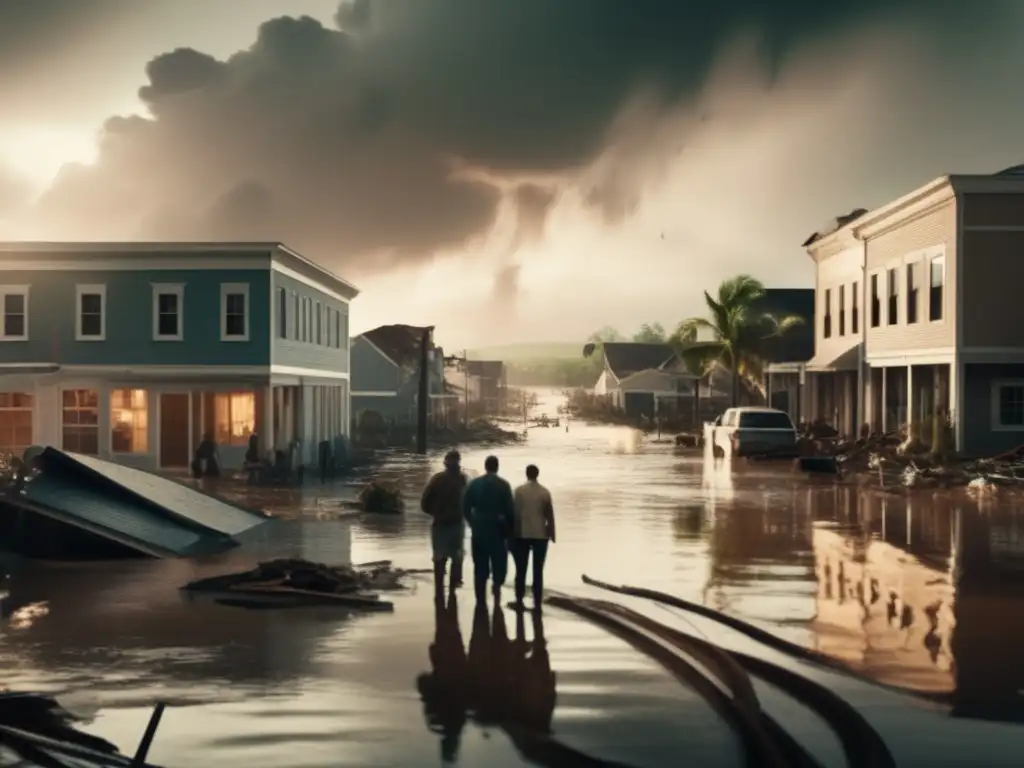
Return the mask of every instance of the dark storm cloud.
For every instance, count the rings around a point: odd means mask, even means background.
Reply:
[[[553,178],[572,176],[602,156],[621,112],[638,92],[653,94],[651,121],[693,96],[701,87],[723,43],[741,29],[762,31],[760,55],[765,72],[776,72],[796,43],[840,33],[861,23],[914,21],[914,31],[938,36],[971,23],[971,4],[931,0],[776,0],[674,2],[651,0],[527,0],[492,2],[475,0],[358,0],[342,4],[336,17],[342,32],[308,18],[277,18],[262,25],[254,45],[222,62],[186,48],[156,57],[147,69],[148,83],[139,90],[154,118],[108,122],[97,166],[66,170],[43,201],[38,214],[70,237],[161,235],[284,239],[328,262],[362,253],[365,268],[461,246],[490,231],[506,191],[485,179],[529,175]],[[502,283],[515,287],[518,271],[514,250],[542,234],[552,193],[542,186],[515,191],[516,230]],[[608,217],[627,215],[644,180],[614,164],[594,179],[586,197]],[[467,167],[485,170],[485,176],[457,173]],[[623,155],[633,169],[639,151]]]

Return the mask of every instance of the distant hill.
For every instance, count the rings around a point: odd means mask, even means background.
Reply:
[[[581,359],[584,342],[547,342],[545,343],[517,343],[470,350],[466,353],[470,359],[489,360],[501,360],[508,363],[520,361],[548,359]]]

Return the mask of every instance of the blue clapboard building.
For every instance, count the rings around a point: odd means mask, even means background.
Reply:
[[[0,453],[20,455],[28,445],[45,445],[148,469],[185,469],[204,434],[215,439],[225,468],[240,467],[252,434],[258,435],[262,452],[298,441],[303,464],[316,464],[319,442],[347,436],[350,422],[349,305],[358,292],[353,285],[280,243],[17,243],[0,243]]]

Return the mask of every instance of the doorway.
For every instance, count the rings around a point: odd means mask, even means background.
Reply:
[[[186,393],[165,393],[160,395],[160,413],[159,426],[160,432],[160,468],[188,468],[190,461],[190,416],[189,409],[190,395]]]

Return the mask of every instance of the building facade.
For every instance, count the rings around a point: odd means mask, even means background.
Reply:
[[[359,293],[355,287],[279,243],[0,243],[0,453],[19,455],[30,445],[48,445],[149,469],[185,469],[205,434],[215,439],[225,469],[240,467],[252,435],[257,435],[263,452],[297,443],[303,463],[316,463],[319,442],[346,436],[349,410],[349,302]]]
[[[821,399],[813,405],[816,416],[835,421],[840,431],[860,423],[881,432],[907,425],[926,441],[948,422],[954,447],[967,455],[992,455],[1024,444],[1024,306],[1017,297],[1017,277],[1024,277],[1024,264],[1017,255],[1024,243],[1024,170],[1013,168],[996,175],[946,175],[895,201],[842,223],[836,230],[805,243],[817,266],[816,355],[810,368],[845,381],[841,386],[831,385],[834,400]]]

